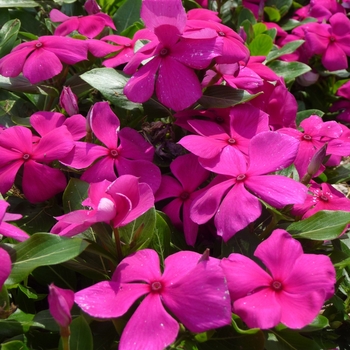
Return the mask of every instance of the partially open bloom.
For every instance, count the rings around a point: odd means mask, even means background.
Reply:
[[[272,328],[281,322],[289,328],[300,329],[312,322],[321,310],[323,303],[334,294],[335,270],[329,257],[319,254],[304,254],[301,244],[297,240],[293,239],[289,233],[277,228],[270,237],[261,243],[255,251],[254,255],[264,263],[268,270],[267,272],[248,257],[235,253],[222,260],[221,264],[226,276],[231,297],[233,301],[233,312],[239,315],[250,328],[258,327],[264,329]]]
[[[114,318],[124,315],[128,310],[140,297],[145,296],[123,330],[119,346],[119,350],[142,350],[146,349],[163,350],[175,340],[179,330],[179,325],[174,316],[187,328],[192,332],[202,332],[230,324],[231,319],[230,304],[225,278],[217,259],[209,257],[206,252],[203,256],[197,253],[189,251],[182,251],[169,256],[164,261],[165,268],[162,275],[159,265],[159,259],[157,253],[149,248],[137,252],[127,257],[119,264],[110,281],[101,282],[75,293],[75,301],[83,311],[94,317],[103,318]]]
[[[0,235],[14,239],[21,242],[24,241],[30,237],[28,234],[19,228],[15,226],[8,223],[6,222],[10,221],[14,221],[19,219],[23,216],[19,214],[6,213],[7,208],[9,207],[9,203],[4,200],[0,199]]]
[[[49,302],[49,310],[51,314],[57,323],[62,327],[68,327],[72,320],[70,311],[73,306],[74,302],[74,292],[70,290],[60,288],[56,286],[52,283],[49,287],[48,304]]]

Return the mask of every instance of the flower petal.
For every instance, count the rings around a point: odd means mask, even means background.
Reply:
[[[9,277],[11,270],[11,266],[12,264],[10,256],[4,249],[0,248],[0,259],[1,263],[0,276],[0,291],[7,278]]]
[[[120,340],[119,347],[120,350],[143,350],[147,349],[158,350],[162,350],[175,341],[179,328],[178,322],[176,321],[167,313],[162,304],[158,294],[149,294],[141,303],[128,322],[124,329]]]
[[[1,222],[0,225],[0,234],[6,237],[9,237],[14,239],[20,242],[22,242],[31,237],[25,232],[19,228],[13,225],[9,224],[5,222]]]

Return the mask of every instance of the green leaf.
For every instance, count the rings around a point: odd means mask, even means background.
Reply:
[[[0,0],[0,8],[5,7],[5,8],[16,7],[35,7],[40,6],[40,1],[26,0]]]
[[[254,35],[257,36],[261,34],[266,33],[267,29],[266,25],[262,23],[258,22],[260,23],[257,23],[253,25]]]
[[[88,189],[90,184],[77,178],[71,178],[64,192],[63,197],[63,203],[64,211],[67,213],[75,210],[79,210],[83,209],[82,203],[87,197]]]
[[[255,334],[261,331],[259,328],[243,329],[243,323],[239,316],[234,314],[232,314],[232,325],[234,329],[237,333],[246,335]]]
[[[287,13],[292,5],[293,0],[267,0],[265,4],[266,4],[267,7],[271,7],[278,10],[280,14],[281,18],[282,17],[287,14]]]
[[[323,111],[316,109],[311,109],[309,110],[304,110],[297,113],[296,121],[297,125],[300,125],[301,121],[308,118],[312,115],[316,115],[320,117],[323,117],[324,113]]]
[[[246,90],[235,89],[229,86],[221,85],[217,85],[213,86],[209,86],[204,92],[202,97],[198,101],[203,107],[208,108],[226,108],[241,103],[246,102],[256,97],[259,94],[252,95],[245,91]]]
[[[117,71],[112,68],[97,68],[89,71],[81,75],[80,77],[94,88],[98,90],[106,99],[116,106],[129,110],[136,108],[140,108],[142,105],[129,101],[123,93],[124,87],[129,79],[124,73]]]
[[[279,22],[279,21],[281,18],[280,12],[276,9],[272,7],[265,6],[264,9],[265,12],[268,16],[270,21],[273,22]]]
[[[242,26],[242,24],[244,21],[248,21],[253,25],[257,23],[256,19],[254,15],[249,9],[245,8],[243,8],[240,12],[238,18],[238,26]]]
[[[249,49],[252,56],[265,56],[269,53],[273,46],[273,42],[272,38],[268,35],[264,34],[259,34],[254,38],[248,46]]]
[[[277,60],[272,62],[267,66],[270,68],[278,75],[284,78],[285,82],[287,83],[293,80],[297,77],[311,70],[311,67],[303,63],[297,62],[291,62],[279,61]]]
[[[40,311],[34,316],[33,321],[40,324],[47,330],[55,332],[59,332],[59,326],[55,320],[52,316],[49,310],[42,310],[44,311]]]
[[[350,163],[346,163],[343,165],[339,166],[335,168],[329,169],[326,170],[325,174],[327,177],[327,182],[334,184],[337,183],[346,182],[350,180]]]
[[[14,46],[21,24],[19,20],[18,19],[14,19],[14,20],[9,21],[3,25],[0,31],[0,57],[2,57],[10,52]]]
[[[15,340],[13,341],[7,342],[2,344],[1,346],[1,350],[29,350],[29,349],[26,345],[26,344],[21,341],[17,340]]]
[[[312,240],[331,240],[336,238],[343,232],[346,227],[350,222],[350,212],[340,211],[320,211],[306,219],[296,222],[295,222],[288,226],[287,231],[295,237],[311,239]]]
[[[123,252],[125,256],[130,254],[140,249],[148,247],[153,237],[155,229],[156,217],[156,213],[154,207],[152,208],[132,222],[122,227],[118,228],[120,238],[122,245]]]
[[[329,322],[327,318],[326,317],[322,315],[318,315],[310,324],[301,329],[300,328],[300,332],[310,332],[317,331],[329,326]]]
[[[128,0],[124,2],[124,3],[117,11],[115,15],[113,17],[114,22],[119,33],[122,32],[136,22],[140,20],[141,0]]]
[[[80,316],[75,319],[72,322],[70,326],[71,335],[70,336],[70,348],[76,350],[92,350],[93,348],[93,340],[91,331],[89,326],[84,317]]]
[[[59,264],[74,258],[80,254],[89,244],[89,243],[78,238],[67,238],[48,233],[36,233],[29,239],[14,246],[9,251],[13,263],[11,273],[5,284],[12,285],[20,282],[25,278],[36,268],[40,266]],[[2,247],[6,249],[6,245]]]
[[[296,40],[294,41],[293,41],[284,45],[284,46],[279,49],[273,50],[268,54],[264,63],[266,64],[270,62],[283,55],[289,54],[295,52],[295,50],[301,46],[305,41],[303,40]]]

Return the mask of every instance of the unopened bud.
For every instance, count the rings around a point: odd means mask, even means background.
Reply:
[[[84,5],[84,8],[89,15],[97,14],[97,13],[101,12],[101,8],[100,7],[96,1],[97,0],[87,0]]]
[[[70,312],[73,306],[74,302],[74,292],[70,290],[66,289],[62,289],[58,287],[53,284],[52,283],[49,287],[48,304],[49,302],[49,310],[51,314],[60,327],[65,328],[69,326],[72,320]]]
[[[70,87],[63,87],[59,100],[60,106],[65,109],[69,116],[71,116],[79,113],[78,103],[78,99],[77,97],[72,91]]]

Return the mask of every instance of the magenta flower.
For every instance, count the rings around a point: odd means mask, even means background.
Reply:
[[[51,230],[52,233],[70,237],[80,233],[91,227],[94,223],[103,222],[109,224],[113,227],[121,227],[131,222],[144,213],[154,205],[154,197],[151,188],[146,184],[140,183],[136,177],[129,175],[123,175],[117,179],[112,183],[106,180],[96,183],[90,184],[88,192],[88,198],[82,202],[82,206],[86,206],[90,209],[72,211],[62,216],[56,217],[58,221]]]
[[[155,191],[159,188],[161,177],[159,168],[153,163],[154,147],[145,140],[136,130],[126,127],[120,130],[120,122],[117,116],[113,112],[107,102],[99,102],[94,105],[89,114],[89,117],[92,131],[97,138],[104,144],[103,146],[82,142],[76,142],[71,154],[62,161],[65,165],[78,169],[86,168],[96,161],[91,167],[84,172],[81,179],[88,182],[99,182],[105,180],[114,181],[118,176],[129,174],[139,177],[141,182],[147,183]]]
[[[194,69],[204,69],[209,66],[213,58],[221,54],[222,42],[214,30],[195,31],[191,34],[183,35],[187,19],[185,11],[180,0],[169,0],[165,1],[151,0],[144,0],[142,4],[141,15],[147,29],[153,31],[157,38],[139,49],[124,69],[125,74],[133,74],[124,89],[124,93],[131,101],[143,103],[152,97],[155,85],[157,98],[164,105],[177,111],[185,109],[198,100],[203,95],[200,83]],[[147,63],[135,73],[139,65],[147,58]]]
[[[55,29],[54,35],[59,36],[65,36],[69,34],[74,31],[76,31],[88,38],[93,38],[100,34],[106,26],[116,30],[116,28],[111,17],[106,14],[100,12],[98,13],[86,16],[74,16],[70,17],[64,14],[60,11],[56,9],[52,9],[50,13],[50,18],[52,22],[64,22]]]
[[[59,160],[68,154],[74,146],[74,143],[71,135],[65,126],[59,127],[40,138],[34,137],[29,129],[21,126],[15,126],[2,131],[0,135],[0,193],[6,193],[14,183],[16,174],[23,164],[23,182],[22,180],[23,193],[30,202],[35,203],[45,201],[66,188],[66,177],[60,170],[46,165],[55,160]]]
[[[62,62],[71,65],[87,59],[87,45],[84,41],[67,37],[43,36],[36,40],[20,44],[13,49],[9,54],[0,59],[0,74],[6,77],[16,77],[22,72],[25,77],[33,84],[52,78],[61,72],[63,68]]]
[[[0,276],[0,292],[5,282],[9,276],[11,272],[11,266],[12,264],[10,256],[7,252],[7,251],[1,248],[0,249],[0,259],[1,263]]]
[[[74,292],[70,290],[60,288],[56,286],[52,283],[49,287],[48,304],[49,302],[49,310],[52,316],[59,325],[59,326],[64,328],[69,326],[72,320],[71,314],[71,310],[73,306],[74,302]]]
[[[0,234],[6,237],[9,237],[16,240],[21,242],[31,237],[25,232],[17,227],[7,223],[9,221],[14,221],[22,218],[22,215],[18,214],[6,213],[7,208],[9,207],[9,203],[8,203],[4,200],[0,199]]]
[[[146,248],[127,257],[119,264],[110,281],[101,282],[75,293],[75,301],[83,311],[94,317],[103,318],[113,318],[123,316],[139,297],[145,296],[131,317],[123,331],[119,345],[119,350],[142,350],[146,349],[163,350],[175,340],[179,330],[179,325],[174,316],[187,328],[192,332],[202,332],[230,324],[231,320],[230,302],[224,276],[217,259],[202,256],[198,253],[187,251],[178,252],[165,258],[163,275],[159,266],[159,259],[156,252]],[[166,309],[170,311],[172,315],[168,313]]]
[[[350,49],[348,44],[350,39],[350,21],[344,13],[335,13],[329,20],[330,25],[322,23],[309,23],[303,26],[305,33],[305,38],[309,47],[310,47],[313,53],[322,55],[321,61],[325,68],[331,71],[344,69],[348,69],[348,56],[350,56]]]
[[[319,149],[326,143],[339,138],[343,132],[341,126],[337,123],[333,121],[325,122],[320,117],[313,115],[308,118],[303,120],[299,125],[303,128],[303,132],[292,128],[283,128],[278,130],[278,132],[292,136],[301,141],[300,142],[299,150],[294,163],[301,179],[306,174],[308,165],[316,152]],[[327,147],[327,153],[335,152],[336,155],[343,150],[338,146],[332,147],[330,148]]]
[[[228,148],[224,148],[221,154],[220,162],[210,159],[202,159],[201,163],[203,167],[209,169],[218,174],[225,175],[214,179],[215,184],[204,190],[204,194],[195,200],[191,209],[191,219],[198,224],[203,224],[215,216],[214,221],[218,235],[223,237],[225,242],[237,232],[243,229],[258,218],[262,211],[262,205],[258,198],[277,208],[282,208],[288,204],[303,204],[306,197],[307,187],[291,179],[280,175],[270,175],[268,174],[289,166],[294,161],[298,148],[299,141],[291,137],[284,137],[276,132],[262,132],[251,139],[249,149],[248,166],[245,156],[231,152]]]
[[[201,192],[196,189],[209,177],[209,171],[205,170],[198,162],[197,157],[191,154],[187,154],[176,158],[170,165],[170,169],[175,178],[163,174],[161,185],[156,194],[156,202],[168,198],[175,198],[161,209],[162,211],[167,214],[174,225],[181,228],[183,228],[187,245],[195,246],[198,230],[198,225],[191,220],[190,215],[190,208],[194,199]]]
[[[229,127],[222,126],[210,121],[196,120],[188,121],[188,124],[195,130],[198,135],[189,135],[182,138],[179,143],[189,151],[202,159],[213,159],[220,163],[220,155],[223,150],[227,148],[227,152],[240,152],[247,155],[250,139],[260,132],[269,130],[268,121],[268,115],[260,110],[250,105],[243,104],[231,107],[229,115]]]
[[[331,185],[327,183],[323,183],[320,185],[313,183],[309,188],[309,193],[304,203],[300,205],[295,205],[292,210],[292,214],[302,216],[302,219],[305,219],[313,215],[319,211],[324,210],[331,210],[350,211],[350,200],[342,193],[337,190]]]
[[[240,254],[233,254],[222,260],[221,264],[226,276],[231,297],[233,301],[233,312],[239,315],[250,328],[258,327],[264,329],[271,328],[281,323],[292,329],[300,329],[312,322],[321,310],[324,302],[334,294],[335,271],[331,261],[326,255],[304,254],[300,243],[291,237],[290,233],[277,228],[270,237],[260,244],[255,251],[254,255],[264,263],[268,270],[267,272],[252,260]]]

